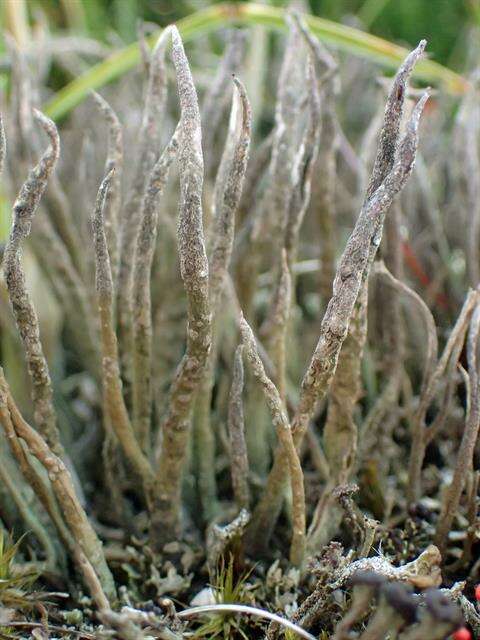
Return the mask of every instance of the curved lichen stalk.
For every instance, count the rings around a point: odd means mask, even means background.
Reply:
[[[132,316],[133,310],[133,273],[136,243],[141,221],[141,205],[146,183],[159,152],[159,124],[162,120],[167,96],[167,82],[165,60],[165,52],[170,32],[167,27],[158,38],[150,59],[148,81],[139,135],[138,154],[132,183],[121,216],[120,243],[120,259],[116,294],[117,300],[117,309],[119,350],[126,395],[128,402],[131,389],[132,378],[133,326]]]
[[[292,428],[296,445],[300,446],[318,401],[325,396],[336,370],[339,354],[348,332],[351,317],[359,294],[368,274],[373,254],[372,247],[378,248],[384,217],[394,198],[404,186],[413,168],[418,141],[418,129],[420,116],[428,96],[427,91],[414,108],[406,128],[406,132],[396,151],[394,166],[371,196],[366,199],[339,263],[333,286],[333,293],[323,318],[318,342],[310,363],[302,381],[298,406],[292,422]],[[278,448],[262,499],[256,509],[250,530],[249,537],[253,544],[258,532],[262,531],[262,543],[267,540],[277,518],[282,500],[286,459],[283,450]]]
[[[204,515],[207,519],[214,516],[216,508],[215,441],[210,415],[214,380],[214,370],[217,359],[217,345],[220,335],[221,301],[233,247],[236,212],[239,206],[249,155],[252,121],[251,108],[245,88],[238,78],[233,78],[234,87],[228,134],[215,182],[211,248],[209,263],[210,276],[209,289],[210,302],[214,321],[212,329],[212,348],[209,356],[203,381],[197,397],[195,408],[195,442],[199,455],[199,485]]]
[[[41,345],[38,318],[26,286],[25,278],[20,259],[22,242],[29,236],[33,219],[59,156],[60,150],[60,143],[56,125],[39,111],[35,110],[33,115],[50,139],[50,145],[38,163],[30,172],[27,180],[22,187],[13,208],[13,221],[3,260],[3,269],[14,316],[23,344],[29,373],[32,383],[32,394],[35,422],[40,432],[45,438],[48,444],[57,455],[64,456],[63,448],[60,442],[53,402],[53,394],[48,365]]]
[[[188,314],[187,337],[187,349],[173,380],[167,412],[162,422],[158,446],[159,452],[154,498],[155,503],[151,518],[150,530],[152,543],[157,547],[177,537],[180,527],[181,487],[186,454],[191,413],[196,392],[202,379],[211,345],[211,313],[209,295],[209,270],[203,231],[202,193],[203,187],[203,158],[201,144],[201,127],[198,101],[191,73],[178,30],[172,27],[172,58],[176,71],[181,113],[179,150],[180,184],[180,204],[177,235],[180,260],[180,270],[186,293]]]
[[[92,218],[92,226],[95,260],[96,288],[100,321],[102,356],[103,389],[109,421],[128,461],[143,483],[143,489],[148,497],[153,479],[153,472],[148,459],[144,454],[136,438],[129,418],[122,391],[120,372],[117,340],[113,323],[113,302],[114,298],[113,283],[103,217],[106,197],[114,172],[113,167],[101,183],[98,193]]]
[[[108,126],[107,158],[105,164],[105,174],[108,174],[114,166],[115,171],[107,197],[105,208],[105,228],[111,265],[113,282],[117,282],[119,263],[120,219],[122,178],[123,170],[123,134],[122,127],[116,113],[104,98],[93,91],[93,97]]]
[[[151,449],[151,423],[152,386],[151,379],[152,355],[152,332],[151,271],[157,236],[158,214],[158,200],[165,187],[171,165],[177,154],[178,148],[179,129],[177,128],[173,136],[155,165],[148,179],[142,204],[141,221],[137,242],[133,278],[134,305],[133,309],[134,353],[133,362],[134,368],[133,391],[133,426],[141,446],[146,454]]]

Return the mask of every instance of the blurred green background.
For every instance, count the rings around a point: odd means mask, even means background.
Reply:
[[[465,45],[470,26],[480,23],[480,0],[305,0],[303,4],[306,10],[318,16],[359,27],[392,41],[413,45],[425,36],[429,42],[429,52],[436,61],[461,71],[465,65],[466,50]],[[218,3],[198,0],[1,0],[0,4],[4,9],[2,18],[5,22],[9,4],[18,11],[23,4],[31,22],[41,14],[45,16],[51,30],[67,30],[71,33],[83,34],[107,42],[120,38],[125,44],[136,40],[136,25],[138,18],[163,26],[209,5]],[[266,3],[278,7],[285,7],[287,2],[275,1]]]

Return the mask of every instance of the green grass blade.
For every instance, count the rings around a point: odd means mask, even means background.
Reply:
[[[176,23],[183,38],[186,42],[198,36],[230,24],[251,25],[259,24],[271,29],[284,29],[285,9],[251,3],[237,4],[231,2],[212,6],[194,13]],[[44,107],[45,114],[54,119],[60,119],[84,99],[92,89],[97,89],[114,80],[138,64],[140,56],[137,44],[133,43],[93,67],[60,90]],[[406,49],[375,36],[347,26],[314,16],[308,15],[305,19],[312,32],[324,42],[336,48],[377,62],[387,67],[397,67],[408,53]],[[438,86],[449,93],[458,94],[464,93],[469,86],[466,79],[447,68],[431,60],[423,60],[415,69],[415,75],[425,81]],[[159,35],[159,31],[148,38],[152,45]]]

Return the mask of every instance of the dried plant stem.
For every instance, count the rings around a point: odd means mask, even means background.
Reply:
[[[165,187],[171,165],[177,154],[179,133],[177,129],[153,169],[148,180],[142,205],[141,222],[137,242],[133,278],[134,305],[133,312],[134,346],[133,415],[133,427],[144,453],[149,452],[151,447],[151,416],[152,394],[151,374],[152,360],[152,310],[150,285],[152,265],[157,235],[158,215],[158,201]]]
[[[228,419],[228,426],[230,449],[230,466],[234,496],[238,509],[248,509],[250,505],[250,493],[248,479],[249,467],[247,449],[245,437],[245,430],[242,395],[244,386],[243,345],[239,345],[235,352],[232,381],[229,398]]]
[[[38,319],[25,283],[25,277],[20,261],[21,243],[29,235],[33,218],[46,187],[49,178],[59,157],[59,137],[54,123],[38,111],[34,111],[35,118],[50,138],[50,145],[35,168],[31,170],[28,178],[22,187],[13,208],[13,224],[3,258],[4,274],[15,319],[25,351],[29,374],[31,378],[35,422],[40,432],[45,438],[48,444],[57,455],[63,456],[64,452],[60,442],[53,402],[53,395],[49,371],[40,340]]]
[[[458,452],[453,477],[444,502],[438,521],[435,538],[435,543],[441,551],[445,548],[448,534],[451,529],[460,501],[461,495],[465,486],[467,476],[471,468],[474,450],[478,438],[480,423],[480,396],[479,375],[477,357],[480,327],[480,307],[477,303],[471,319],[467,345],[468,372],[470,391],[470,405],[460,446]]]
[[[426,413],[434,398],[440,380],[444,374],[452,357],[455,363],[458,359],[471,316],[478,302],[479,294],[475,291],[470,291],[467,296],[457,320],[448,339],[441,356],[435,368],[424,385],[417,409],[412,419],[411,428],[412,439],[409,462],[409,482],[407,496],[410,503],[417,502],[421,494],[421,472],[426,449],[433,432],[425,424]]]
[[[319,340],[302,382],[298,407],[292,422],[292,429],[296,446],[300,445],[317,403],[326,393],[335,372],[340,351],[345,340],[356,301],[369,270],[372,247],[380,239],[381,223],[395,196],[404,186],[413,168],[418,141],[418,127],[421,113],[428,96],[427,92],[414,108],[406,129],[405,136],[399,144],[394,165],[382,183],[366,201],[363,206],[356,224],[341,258],[333,286],[333,293],[322,321]],[[249,541],[260,540],[260,530],[263,543],[267,541],[278,516],[282,503],[283,471],[286,461],[282,450],[277,448],[272,469],[269,475],[264,493],[255,511],[249,531]]]
[[[122,385],[120,377],[117,340],[113,325],[113,284],[103,217],[106,197],[114,171],[113,168],[102,182],[99,189],[92,218],[92,228],[94,244],[96,279],[96,287],[101,329],[103,384],[107,411],[109,420],[127,459],[142,481],[147,495],[150,490],[154,474],[151,466],[138,443],[131,425],[122,392]]]
[[[112,576],[105,559],[101,543],[89,521],[85,512],[81,505],[75,492],[70,474],[62,460],[54,454],[46,442],[22,417],[10,393],[2,372],[2,376],[0,380],[0,404],[2,408],[2,420],[5,425],[5,409],[9,411],[11,423],[17,436],[23,440],[31,454],[37,459],[47,472],[52,488],[64,515],[65,521],[73,537],[92,566],[93,566],[103,589],[109,598],[115,598],[115,588]]]
[[[188,440],[190,419],[194,400],[206,366],[211,344],[211,313],[209,297],[209,270],[204,240],[202,214],[203,160],[201,145],[201,127],[197,96],[181,39],[177,29],[172,27],[172,57],[176,72],[181,111],[181,123],[179,147],[180,185],[180,207],[178,227],[178,239],[181,275],[187,296],[188,314],[187,339],[187,350],[179,366],[172,384],[167,412],[161,426],[160,452],[155,487],[155,506],[151,516],[150,534],[153,545],[159,548],[179,534],[180,525],[181,484]]]
[[[240,317],[240,330],[245,351],[255,377],[262,387],[270,412],[280,445],[284,453],[288,465],[292,494],[293,530],[290,552],[290,561],[297,566],[302,566],[305,550],[305,531],[306,523],[303,473],[300,461],[293,438],[289,420],[278,390],[271,380],[266,375],[264,366],[260,358],[253,333],[245,319]]]

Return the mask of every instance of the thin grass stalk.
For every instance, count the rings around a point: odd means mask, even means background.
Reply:
[[[152,333],[151,271],[157,236],[159,198],[162,194],[168,178],[171,165],[177,155],[179,130],[177,129],[152,170],[147,183],[142,205],[141,222],[138,237],[134,264],[133,283],[134,302],[133,311],[134,351],[133,360],[134,368],[133,391],[133,427],[143,451],[148,454],[151,448],[151,420],[152,394],[151,372],[152,364]]]
[[[300,446],[317,403],[327,392],[336,369],[339,354],[348,332],[349,324],[357,298],[370,266],[371,247],[374,237],[379,235],[378,220],[383,220],[383,215],[389,208],[395,196],[403,188],[413,168],[418,141],[418,128],[421,114],[428,96],[427,92],[418,102],[407,125],[405,134],[398,148],[394,166],[383,182],[362,207],[359,217],[341,258],[334,281],[333,294],[322,321],[319,340],[301,384],[299,403],[292,422],[292,429],[296,447]],[[268,478],[264,493],[255,511],[249,531],[250,544],[260,541],[260,532],[264,544],[268,541],[281,507],[284,482],[283,472],[286,462],[283,452],[277,446],[273,466]]]
[[[32,221],[46,187],[49,178],[59,157],[60,145],[57,129],[52,121],[47,118],[40,112],[35,110],[34,117],[49,137],[50,145],[38,163],[30,172],[27,180],[22,187],[13,208],[13,220],[12,227],[3,258],[3,269],[15,320],[23,345],[29,373],[32,383],[32,398],[34,406],[34,416],[37,427],[54,453],[63,457],[64,451],[60,441],[53,401],[53,394],[48,365],[45,358],[40,340],[38,319],[26,286],[25,278],[20,259],[22,242],[30,235]]]
[[[180,186],[180,202],[178,228],[178,241],[181,274],[187,297],[188,316],[186,353],[180,363],[171,387],[167,412],[161,424],[157,475],[155,483],[155,504],[151,515],[150,534],[152,543],[157,549],[176,537],[180,530],[181,487],[188,442],[190,420],[195,396],[203,377],[211,344],[211,310],[209,296],[209,269],[204,240],[202,214],[203,164],[201,142],[201,124],[197,97],[191,73],[178,30],[174,27],[172,31],[172,59],[176,70],[178,91],[181,109],[181,125],[179,146]]]

